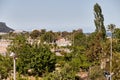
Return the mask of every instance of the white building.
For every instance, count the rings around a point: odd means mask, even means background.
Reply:
[[[57,46],[71,46],[71,41],[65,39],[65,38],[61,38],[56,41]]]

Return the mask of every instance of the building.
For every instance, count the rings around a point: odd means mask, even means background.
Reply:
[[[58,45],[59,47],[62,46],[71,46],[71,44],[72,46],[71,41],[67,40],[64,38],[60,38],[56,40],[57,47]]]

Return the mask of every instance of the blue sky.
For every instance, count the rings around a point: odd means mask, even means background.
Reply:
[[[105,21],[104,20],[105,26],[106,26],[111,23],[117,25],[115,26],[120,27],[120,8],[119,3],[120,5],[120,0],[0,0],[0,22],[4,22],[10,27],[16,30],[24,30],[29,31],[35,29],[44,29],[56,31],[72,31],[73,29],[77,29],[82,28],[83,30],[83,32],[92,32],[95,30],[94,21],[94,14],[93,7],[95,3],[97,3],[101,6],[103,13]]]

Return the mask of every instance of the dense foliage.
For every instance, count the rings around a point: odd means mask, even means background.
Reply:
[[[12,72],[12,64],[11,60],[9,56],[6,56],[0,55],[0,79],[6,79]]]
[[[16,68],[18,75],[19,73],[20,80],[23,79],[21,76],[33,76],[41,77],[45,80],[83,80],[86,78],[92,80],[105,80],[108,78],[108,74],[110,77],[110,71],[112,74],[112,79],[115,80],[119,80],[120,78],[120,64],[119,66],[120,60],[120,29],[115,27],[117,26],[113,24],[109,24],[108,26],[109,32],[110,30],[109,36],[106,36],[106,31],[104,24],[104,19],[100,5],[96,3],[94,6],[94,14],[95,18],[94,21],[96,28],[95,32],[88,34],[83,33],[82,29],[74,30],[71,32],[67,32],[65,31],[61,32],[57,32],[47,31],[44,29],[40,30],[42,31],[37,30],[33,30],[29,35],[29,33],[23,34],[23,33],[11,35],[9,36],[11,40],[11,44],[8,48],[8,53],[14,52],[18,58],[16,60],[17,65],[16,63],[17,68]],[[7,56],[1,56],[0,54],[0,65],[0,73],[1,79],[6,78],[8,77],[11,72],[12,64],[10,61],[11,59]],[[71,43],[73,45],[69,46],[60,46],[59,47],[56,41],[62,38],[63,39],[64,38],[63,42],[67,41]],[[85,72],[87,76],[83,77],[81,73]],[[112,63],[112,66],[110,66],[110,63]],[[57,41],[60,42],[62,41]],[[59,53],[60,55],[57,54]],[[108,73],[107,75],[105,74]],[[26,77],[24,78],[27,79]]]
[[[39,44],[35,43],[33,44],[29,44],[29,43],[23,35],[18,35],[13,41],[11,46],[9,46],[9,50],[15,53],[16,53],[17,57],[18,55],[17,64],[17,70],[18,72],[23,74],[25,75],[27,74],[32,75],[36,75],[40,76],[46,72],[46,71],[49,72],[54,70],[56,61],[55,54],[51,52],[48,46],[44,44]]]

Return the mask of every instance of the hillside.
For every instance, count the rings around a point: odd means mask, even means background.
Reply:
[[[14,30],[8,27],[4,22],[0,22],[0,32],[7,33],[11,31],[15,31]]]

